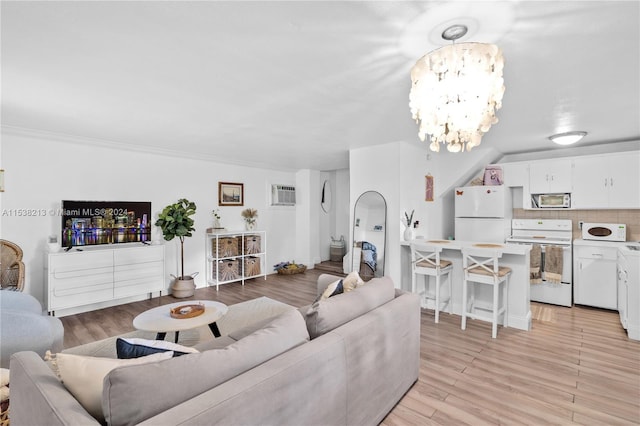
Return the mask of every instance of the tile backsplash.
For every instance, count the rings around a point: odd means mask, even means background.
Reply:
[[[555,210],[526,210],[517,208],[513,210],[513,218],[520,219],[568,219],[572,220],[574,238],[581,238],[581,231],[579,228],[579,222],[612,223],[619,223],[626,224],[627,228],[627,241],[640,241],[640,209],[604,210],[565,210],[561,209]]]

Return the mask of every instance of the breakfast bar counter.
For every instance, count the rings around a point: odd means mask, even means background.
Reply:
[[[463,272],[462,249],[466,247],[475,247],[487,245],[497,245],[503,254],[499,265],[511,268],[512,272],[508,285],[508,327],[529,331],[531,327],[530,292],[529,266],[531,245],[509,244],[501,244],[481,242],[450,240],[429,240],[417,239],[416,241],[425,243],[442,245],[443,249],[441,258],[451,261],[453,265],[451,276],[453,293],[451,298],[453,313],[460,316],[462,312],[462,289],[464,276]],[[401,285],[403,289],[411,290],[411,256],[410,241],[401,241]],[[492,300],[489,286],[483,286],[476,291],[476,299]],[[430,300],[431,305],[422,305],[429,309],[435,308]],[[417,281],[419,284],[423,278],[419,275]],[[431,286],[435,285],[432,278]]]

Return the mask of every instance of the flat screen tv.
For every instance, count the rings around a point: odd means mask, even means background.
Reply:
[[[86,246],[140,242],[146,243],[151,241],[151,202],[117,201],[84,201],[62,200],[62,247]]]

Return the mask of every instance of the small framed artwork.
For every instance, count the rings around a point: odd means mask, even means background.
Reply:
[[[243,183],[218,182],[218,206],[244,206],[244,194]]]
[[[429,202],[433,202],[434,200],[434,179],[432,175],[429,174],[425,176],[425,201]]]

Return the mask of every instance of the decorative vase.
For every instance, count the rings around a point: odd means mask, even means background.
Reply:
[[[222,227],[220,223],[219,219],[215,218],[217,219],[214,219],[213,228],[216,229],[221,229]]]
[[[252,231],[256,229],[256,222],[254,221],[246,221],[245,223],[245,227],[247,231]]]
[[[414,230],[411,226],[407,226],[404,231],[404,240],[406,241],[410,241],[414,239],[415,237]]]

